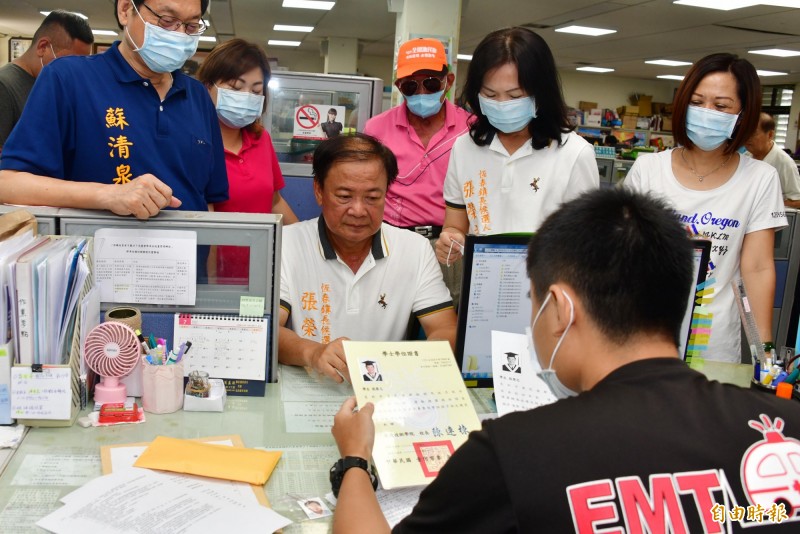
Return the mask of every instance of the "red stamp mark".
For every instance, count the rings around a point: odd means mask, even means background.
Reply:
[[[431,442],[419,442],[413,444],[419,462],[425,476],[428,477],[433,477],[437,476],[442,467],[454,452],[454,447],[450,441],[435,441]]]

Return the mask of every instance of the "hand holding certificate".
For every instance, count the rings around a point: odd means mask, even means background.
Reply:
[[[470,431],[480,429],[480,424],[447,342],[362,342],[344,341],[343,344],[359,407],[366,407],[370,403],[374,404],[374,444],[372,456],[384,489],[428,484],[435,478],[443,465],[461,444],[465,442]],[[343,455],[353,455],[368,458],[369,443],[361,438],[369,429],[362,413],[352,416],[355,404],[348,400],[337,416],[333,431]],[[345,439],[344,434],[353,431],[352,439]],[[343,450],[343,445],[360,450]]]

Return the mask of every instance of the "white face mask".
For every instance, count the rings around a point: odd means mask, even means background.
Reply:
[[[573,302],[566,292],[561,292],[570,304],[570,318],[568,324],[556,345],[552,353],[548,368],[537,372],[537,376],[544,381],[556,398],[561,399],[576,396],[578,393],[568,388],[559,380],[553,367],[556,354],[574,321],[574,306]],[[548,294],[534,318],[531,325],[531,334],[533,334],[533,330],[537,321],[551,298],[552,294]]]
[[[55,52],[52,46],[52,44],[49,44],[51,51],[53,55],[53,60],[57,59],[58,57]],[[40,56],[40,62],[43,69],[44,67],[43,60]],[[49,66],[49,63],[48,64]]]

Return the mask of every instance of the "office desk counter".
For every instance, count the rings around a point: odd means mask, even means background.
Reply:
[[[162,415],[146,414],[146,422],[141,424],[83,428],[77,425],[67,428],[32,428],[0,476],[0,533],[45,532],[35,526],[36,520],[61,506],[59,499],[91,479],[101,475],[100,447],[107,445],[147,442],[160,435],[182,438],[195,438],[238,434],[247,447],[282,448],[302,446],[335,446],[331,433],[286,433],[283,409],[280,400],[280,387],[276,384],[267,384],[265,397],[228,397],[225,412],[178,412]],[[327,523],[316,520],[292,525],[284,532],[327,532]]]
[[[83,428],[77,425],[67,428],[31,428],[0,477],[0,533],[45,532],[34,525],[37,520],[61,506],[59,499],[102,473],[100,446],[147,442],[160,435],[189,439],[236,434],[240,436],[246,446],[270,449],[301,447],[323,447],[313,475],[321,475],[338,457],[331,433],[287,433],[279,384],[267,384],[265,397],[228,397],[224,412],[178,412],[162,415],[146,414],[146,422],[141,424]],[[285,529],[286,533],[322,533],[330,531],[330,517],[294,523]],[[272,477],[265,488],[275,510],[296,521],[304,517],[296,513],[290,517],[281,508],[294,502],[282,494],[276,496],[270,489]],[[489,392],[473,392],[472,397],[478,413],[486,413],[494,408]],[[300,498],[324,495],[304,492],[302,477],[291,478],[290,484]],[[273,477],[283,468],[280,462]]]
[[[335,451],[335,443],[330,433],[287,433],[278,384],[267,384],[265,397],[228,397],[225,412],[179,412],[163,415],[147,414],[144,424],[85,428],[75,425],[68,428],[34,428],[30,430],[0,477],[0,532],[26,533],[43,531],[35,526],[36,520],[61,506],[59,499],[91,479],[101,475],[100,446],[146,442],[160,435],[182,438],[195,438],[239,434],[246,446],[271,449],[298,447],[327,447],[331,456],[324,461],[331,463],[339,456]],[[747,365],[715,364],[706,362],[706,366],[699,370],[722,381],[746,385],[753,370]],[[288,533],[324,533],[330,530],[330,518],[295,523],[283,530]],[[471,390],[471,396],[478,414],[489,413],[494,406],[488,390]],[[267,493],[277,511],[283,513],[280,506],[283,495],[273,495],[267,483]],[[283,468],[279,462],[276,473]],[[301,487],[303,480],[296,480]]]

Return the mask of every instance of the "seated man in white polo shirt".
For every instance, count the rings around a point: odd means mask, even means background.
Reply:
[[[319,218],[284,227],[281,257],[281,286],[279,346],[279,361],[284,364],[308,366],[340,382],[349,375],[341,341],[345,339],[387,341],[403,340],[411,313],[416,316],[429,339],[447,340],[454,346],[456,319],[451,298],[428,240],[417,234],[382,223],[386,191],[397,174],[397,162],[392,152],[373,137],[362,134],[338,136],[321,143],[315,151],[313,166],[315,196],[323,211]]]

